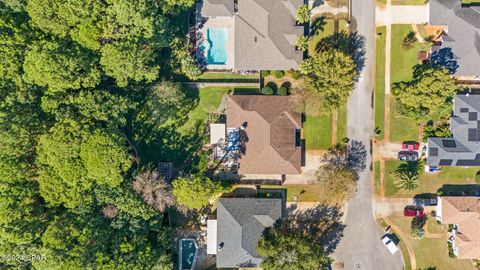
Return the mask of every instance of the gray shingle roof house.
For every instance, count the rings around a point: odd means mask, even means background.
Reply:
[[[259,267],[262,260],[261,256],[256,251],[258,242],[266,228],[274,225],[276,221],[282,218],[282,203],[281,199],[263,198],[220,198],[217,209],[217,241],[219,248],[217,252],[217,268]]]
[[[454,103],[454,109],[453,114],[450,119],[450,128],[453,134],[453,138],[428,138],[427,162],[429,166],[480,166],[480,95],[475,95],[464,94],[455,96]]]
[[[451,48],[455,59],[458,65],[455,75],[460,76],[480,76],[480,6],[462,6],[461,0],[429,0],[429,21],[430,25],[447,26],[446,33],[442,38],[442,43],[440,47],[434,48],[435,51],[443,48]]]
[[[303,4],[303,0],[204,0],[201,10],[202,17],[229,17],[233,18],[234,36],[229,38],[234,38],[234,57],[233,70],[279,70],[298,69],[299,65],[303,59],[303,53],[295,49],[295,42],[298,37],[303,34],[303,26],[297,26],[295,16],[296,8]]]

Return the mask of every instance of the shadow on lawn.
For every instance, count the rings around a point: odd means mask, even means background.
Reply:
[[[131,116],[126,133],[129,140],[133,142],[140,158],[140,164],[156,166],[158,161],[166,161],[173,162],[177,169],[182,169],[186,172],[192,172],[202,161],[201,151],[204,141],[203,131],[201,123],[196,123],[188,132],[182,133],[177,130],[188,121],[188,112],[192,110],[198,105],[199,99],[199,94],[198,89],[182,89],[182,98],[177,102],[173,106],[169,100],[165,101],[162,97],[157,101],[152,102],[152,96],[147,94],[138,104],[139,108],[136,115]]]
[[[441,193],[444,196],[479,196],[480,194],[480,184],[455,185],[446,184],[448,185],[443,185],[438,191],[437,193]]]
[[[298,210],[295,204],[287,208],[287,213],[289,213],[284,221],[280,225],[280,227],[283,231],[308,238],[309,240],[322,246],[327,254],[331,254],[336,248],[343,236],[343,232],[346,226],[342,224],[340,220],[343,215],[338,206],[319,205],[314,208],[310,208],[305,210]]]

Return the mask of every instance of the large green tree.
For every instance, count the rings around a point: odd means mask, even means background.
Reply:
[[[212,180],[206,177],[200,175],[196,175],[189,178],[182,177],[178,178],[173,181],[173,194],[176,198],[178,203],[190,209],[195,209],[199,210],[203,207],[207,206],[211,200],[217,197],[222,193],[228,191],[229,187],[220,182]]]
[[[321,246],[317,244],[312,244],[312,242],[305,238],[294,235],[291,235],[275,228],[268,228],[263,239],[260,240],[256,251],[264,258],[261,267],[265,269],[280,270],[291,270],[314,269],[321,269],[327,265],[331,261],[324,252]]]
[[[62,41],[44,41],[36,43],[30,47],[26,54],[23,66],[25,73],[25,79],[29,82],[40,86],[47,87],[52,91],[58,91],[68,89],[76,89],[96,86],[100,81],[100,77],[101,73],[98,67],[98,63],[93,54],[74,43],[72,44]]]
[[[345,104],[349,96],[353,89],[355,77],[357,76],[355,64],[350,56],[339,50],[335,49],[331,49],[316,54],[305,60],[300,67],[300,72],[302,73],[307,90],[312,91],[316,94],[315,97],[321,99],[323,106],[325,110],[335,109]]]
[[[452,100],[455,94],[459,89],[455,82],[454,78],[450,75],[447,69],[421,65],[414,67],[413,78],[411,81],[398,83],[394,84],[392,91],[400,103],[399,111],[405,115],[411,117],[420,121],[425,120],[437,120],[442,117],[448,117],[451,111]]]
[[[91,203],[93,199],[90,191],[94,184],[104,184],[114,187],[119,185],[123,180],[122,174],[128,169],[131,163],[125,148],[124,139],[114,131],[97,129],[92,132],[83,128],[73,121],[58,122],[48,133],[40,137],[38,148],[38,164],[40,168],[38,179],[42,196],[50,203],[54,205],[63,204],[67,207],[73,208],[83,204]]]

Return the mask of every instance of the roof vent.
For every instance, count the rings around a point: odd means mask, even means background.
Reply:
[[[257,37],[255,35],[254,41],[257,42]]]
[[[224,242],[221,242],[218,246],[218,251],[222,251],[221,250],[224,246]]]

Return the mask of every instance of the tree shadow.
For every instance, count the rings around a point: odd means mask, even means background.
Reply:
[[[318,16],[320,17],[315,17],[310,26],[310,30],[309,35],[311,37],[318,34],[323,31],[326,24],[327,24],[326,19],[324,16]]]
[[[438,191],[437,193],[441,193],[444,196],[480,196],[480,184],[470,184],[460,185],[446,184],[448,185],[443,185]]]
[[[354,140],[351,140],[348,145],[347,147],[348,151],[348,156],[347,163],[348,167],[352,169],[357,173],[359,173],[366,169],[366,165],[367,151],[365,146],[362,142]]]
[[[168,104],[147,107],[147,102],[151,95],[145,94],[142,100],[138,100],[138,109],[135,114],[129,116],[126,132],[127,137],[134,145],[140,157],[140,164],[156,166],[156,162],[165,161],[173,162],[177,169],[183,169],[189,172],[195,169],[204,158],[201,151],[204,143],[205,138],[201,123],[196,123],[196,125],[183,134],[177,130],[188,121],[188,112],[192,110],[198,105],[199,99],[199,94],[198,89],[181,89],[184,95],[182,101],[178,104],[174,106]]]
[[[454,74],[458,69],[459,66],[453,53],[451,48],[441,48],[431,54],[430,61],[432,66],[438,66],[443,68],[447,68],[450,74]]]
[[[312,9],[313,8],[323,5],[325,1],[323,0],[314,0],[312,5]]]
[[[341,221],[343,214],[338,206],[319,205],[314,208],[310,208],[305,210],[300,210],[295,207],[297,206],[290,206],[287,210],[288,215],[279,225],[281,230],[300,237],[304,237],[313,242],[316,243],[324,248],[325,253],[330,254],[335,250],[340,241],[343,236],[343,232],[346,226]]]
[[[349,55],[350,55],[356,66],[357,78],[365,66],[365,37],[361,36],[356,31],[348,33],[345,31],[341,31],[343,32],[333,34],[324,38],[317,43],[315,49],[317,53],[328,50],[334,48],[339,50]]]

